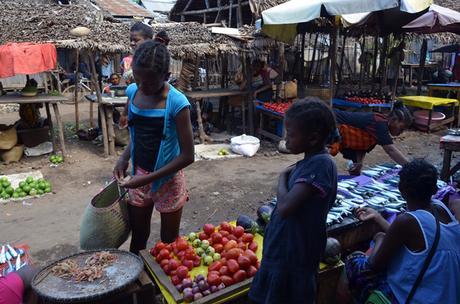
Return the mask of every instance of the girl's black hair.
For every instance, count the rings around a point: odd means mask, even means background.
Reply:
[[[141,22],[136,22],[135,25],[134,23],[130,29],[130,32],[140,32],[144,39],[153,39],[153,35],[154,35],[152,27],[148,25]]]
[[[400,101],[396,101],[393,106],[391,111],[389,115],[390,118],[395,118],[399,121],[403,122],[407,126],[405,127],[410,127],[412,125],[413,121],[413,117],[411,113],[407,107]]]
[[[168,45],[170,41],[170,39],[166,31],[163,30],[159,32],[155,35],[155,40],[159,41],[160,42],[166,44],[164,45]]]
[[[416,159],[404,165],[399,173],[400,179],[400,184],[411,198],[417,199],[421,202],[430,202],[432,197],[438,190],[437,183],[438,175],[438,171],[434,166],[422,159]]]
[[[314,132],[320,135],[323,144],[329,143],[336,130],[336,120],[330,108],[321,100],[315,97],[308,97],[292,104],[292,106],[286,111],[285,120],[295,122],[303,130],[300,130],[306,134]]]
[[[169,71],[170,59],[170,55],[168,50],[164,45],[157,41],[152,40],[148,40],[144,42],[137,48],[133,57],[133,67],[138,67],[151,70],[153,72],[161,74],[167,74]]]

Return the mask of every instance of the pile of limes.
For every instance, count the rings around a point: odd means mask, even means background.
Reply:
[[[60,155],[51,155],[49,159],[51,163],[57,165],[63,163],[64,161],[63,157]]]
[[[30,176],[25,180],[20,182],[18,188],[14,189],[11,185],[10,181],[4,177],[0,179],[0,198],[7,200],[11,198],[15,199],[19,198],[23,198],[27,196],[37,196],[52,192],[52,190],[50,182],[42,178],[38,179],[34,179],[34,178]]]

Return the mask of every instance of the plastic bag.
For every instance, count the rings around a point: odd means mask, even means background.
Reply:
[[[231,138],[231,148],[234,153],[249,157],[251,157],[255,155],[260,147],[260,141],[257,137],[250,136],[243,134],[243,135]]]

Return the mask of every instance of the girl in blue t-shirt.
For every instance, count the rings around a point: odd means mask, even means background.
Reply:
[[[145,248],[150,234],[150,223],[154,205],[161,214],[161,241],[168,243],[173,242],[178,235],[183,204],[189,199],[182,170],[194,161],[194,149],[192,127],[190,121],[190,104],[184,95],[168,84],[170,56],[165,46],[159,42],[150,40],[145,42],[137,48],[133,58],[132,68],[136,83],[129,86],[126,91],[129,100],[128,117],[128,125],[130,133],[130,143],[118,161],[114,169],[114,174],[121,186],[129,189],[129,203],[128,208],[132,233],[130,251],[136,253]],[[126,181],[125,177],[130,158],[132,166],[132,178]]]
[[[286,144],[291,153],[304,155],[303,159],[283,171],[279,177],[277,197],[277,204],[265,232],[263,248],[263,256],[260,268],[254,279],[249,295],[252,300],[257,303],[311,303],[315,302],[316,284],[316,277],[321,257],[324,252],[326,241],[326,217],[336,197],[337,185],[337,176],[336,165],[326,150],[326,146],[335,130],[336,126],[334,117],[330,109],[322,101],[310,100],[295,102],[286,113],[285,122],[287,133],[287,140]]]

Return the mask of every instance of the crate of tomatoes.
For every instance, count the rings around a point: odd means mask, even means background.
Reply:
[[[185,236],[179,237],[171,244],[159,242],[147,252],[143,250],[141,254],[146,265],[149,269],[167,302],[168,303],[221,303],[246,294],[254,277],[258,270],[262,254],[262,236],[245,231],[243,227],[237,226],[233,223],[222,222],[217,228],[211,224],[205,224],[202,231],[197,233],[193,232]]]

